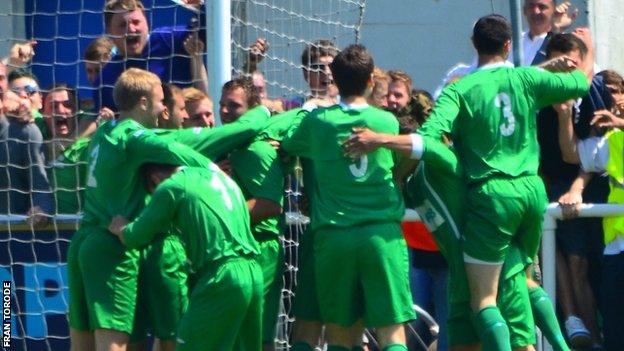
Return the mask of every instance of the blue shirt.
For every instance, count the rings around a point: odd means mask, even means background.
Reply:
[[[173,83],[182,87],[190,86],[192,82],[192,74],[190,68],[190,59],[183,46],[183,42],[188,36],[190,32],[187,27],[178,26],[174,27],[161,27],[152,31],[140,57],[132,57],[126,58],[122,55],[117,54],[103,67],[100,79],[96,80],[94,86],[101,89],[94,89],[94,105],[97,112],[102,107],[108,107],[116,111],[116,106],[113,99],[113,88],[116,81],[123,71],[129,68],[139,68],[155,73],[164,82]]]

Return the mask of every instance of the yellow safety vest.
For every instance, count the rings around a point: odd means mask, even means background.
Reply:
[[[606,171],[609,176],[610,190],[607,203],[624,204],[624,131],[615,129],[606,134],[608,145],[609,154],[607,162]],[[615,240],[618,235],[624,237],[624,215],[619,216],[604,217],[603,221],[604,241],[606,245]]]

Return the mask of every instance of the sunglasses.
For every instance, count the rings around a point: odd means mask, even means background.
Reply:
[[[309,70],[323,73],[329,68],[329,64],[321,63],[315,63],[309,65]]]
[[[22,91],[26,92],[27,95],[31,96],[34,94],[39,92],[39,88],[37,86],[31,85],[27,85],[23,87],[12,87],[11,90],[15,93],[19,95]]]

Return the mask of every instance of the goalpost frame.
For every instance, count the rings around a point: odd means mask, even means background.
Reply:
[[[213,100],[215,106],[218,106],[222,86],[231,79],[232,73],[232,63],[231,54],[232,50],[231,39],[231,0],[205,1],[205,7],[206,25],[207,27],[205,40],[208,53],[208,59],[207,66],[209,81],[209,94]],[[221,124],[219,113],[214,113],[217,125]]]

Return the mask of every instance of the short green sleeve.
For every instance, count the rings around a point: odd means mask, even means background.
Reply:
[[[455,88],[455,84],[451,84],[444,89],[436,102],[435,106],[430,115],[422,127],[418,129],[418,134],[438,140],[441,138],[444,133],[450,133],[453,127],[453,124],[460,111],[460,99],[459,94]]]

